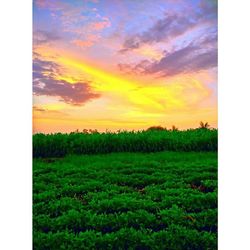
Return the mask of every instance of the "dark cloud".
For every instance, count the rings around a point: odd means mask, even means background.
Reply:
[[[118,64],[118,68],[124,73],[143,74],[152,74],[156,73],[161,76],[173,76],[178,74],[187,73],[193,73],[212,68],[217,67],[217,33],[210,33],[200,37],[197,41],[193,42],[186,46],[182,48],[166,52],[164,52],[163,56],[159,61],[155,61],[143,60],[136,64]]]
[[[204,50],[201,48],[194,45],[190,45],[186,47],[169,53],[168,53],[158,62],[152,63],[149,67],[145,68],[144,73],[159,73],[163,76],[173,76],[182,73],[187,73],[198,72],[202,70],[206,70],[217,66],[217,48],[213,48],[208,50]]]
[[[186,31],[190,26],[195,25],[189,19],[183,16],[180,16],[180,17],[176,14],[166,14],[165,18],[157,21],[151,28],[144,32],[140,34],[136,34],[127,38],[123,45],[123,49],[119,52],[124,52],[135,49],[139,48],[142,44],[155,42],[159,42],[165,40],[170,39],[173,37],[180,35]]]
[[[33,41],[34,45],[38,45],[47,44],[57,41],[61,39],[61,37],[54,32],[49,31],[37,30],[38,31],[34,31],[33,36]]]
[[[60,73],[60,67],[55,63],[50,61],[46,61],[35,58],[33,61],[33,93],[36,95],[40,95],[55,96],[60,98],[60,101],[64,101],[66,103],[73,105],[81,105],[90,100],[99,97],[99,94],[93,93],[87,82],[79,82],[71,84],[64,80],[58,80],[54,78]]]
[[[140,34],[136,34],[126,39],[124,43],[123,48],[120,52],[125,52],[129,50],[138,48],[143,44],[155,42],[160,42],[164,40],[168,40],[172,38],[182,34],[189,28],[195,25],[195,23],[184,16],[180,16],[176,14],[166,14],[165,18],[157,21],[150,29]]]
[[[188,44],[183,47],[173,49],[169,51],[164,51],[162,57],[159,61],[155,61],[143,60],[136,64],[118,64],[118,68],[124,73],[143,74],[152,74],[156,73],[161,76],[172,76],[183,73],[189,73],[196,72],[212,68],[217,67],[217,27],[213,28],[209,27],[198,37],[194,39]]]
[[[165,17],[159,20],[150,28],[144,32],[131,35],[126,39],[123,45],[123,49],[119,52],[124,52],[135,49],[139,48],[142,44],[149,44],[157,42],[166,41],[166,42],[178,36],[183,34],[189,30],[201,24],[210,22],[213,23],[217,21],[217,5],[215,1],[201,1],[198,8],[196,12],[192,11],[187,11],[184,13],[172,13],[166,12]]]

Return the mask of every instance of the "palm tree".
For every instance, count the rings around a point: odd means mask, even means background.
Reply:
[[[198,128],[204,129],[208,129],[210,126],[207,121],[206,123],[205,123],[201,121],[200,123],[200,127]]]

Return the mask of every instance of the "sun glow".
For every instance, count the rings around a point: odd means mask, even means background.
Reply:
[[[203,13],[204,19],[207,14],[208,1],[204,1],[204,5],[191,1],[190,3],[194,8],[186,9],[186,2],[178,3],[178,8],[173,8],[173,1],[160,0],[153,4],[144,2],[142,11],[141,1],[119,1],[116,6],[103,4],[103,1],[66,1],[61,2],[39,1],[34,1],[33,50],[33,68],[34,132],[50,132],[69,131],[86,128],[97,129],[101,131],[123,129],[142,129],[155,125],[170,126],[175,125],[180,128],[196,127],[200,120],[207,121],[212,126],[217,127],[217,68],[216,13],[212,16],[208,16],[205,23],[198,13]],[[164,12],[167,8],[169,15]]]

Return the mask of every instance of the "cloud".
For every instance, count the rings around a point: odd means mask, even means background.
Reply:
[[[52,0],[35,0],[34,2],[37,7],[43,9],[49,9],[53,11],[61,11],[67,8],[68,6],[68,4],[66,2],[58,0],[50,1]]]
[[[157,43],[162,41],[167,42],[175,38],[196,27],[200,26],[204,24],[213,23],[217,21],[217,5],[211,1],[201,1],[198,7],[196,12],[192,9],[193,10],[188,9],[185,13],[179,12],[166,12],[164,17],[156,21],[150,28],[143,32],[134,34],[127,37],[123,44],[123,48],[119,51],[123,53],[130,50],[137,49],[143,45],[148,44]]]
[[[160,61],[153,63],[145,69],[144,73],[160,73],[161,76],[173,76],[182,73],[189,73],[198,72],[202,70],[206,70],[217,66],[217,48],[213,48],[205,51],[201,48],[194,45],[190,45],[186,47],[166,54]]]
[[[146,69],[146,68],[151,67],[149,66],[153,63],[148,60],[142,60],[142,61],[136,64],[132,64],[120,63],[117,65],[119,70],[124,73],[127,74],[131,74],[137,75],[144,74]]]
[[[85,13],[90,11],[90,9],[82,2],[81,6],[75,4],[75,6],[73,1],[69,2],[67,2],[56,0],[53,1],[49,0],[35,0],[35,5],[40,9],[45,9],[49,10],[51,16],[55,19],[59,19],[61,23],[64,32],[65,31],[72,31],[74,27],[78,27],[81,23],[86,21],[86,17]]]
[[[217,23],[217,18],[218,4],[217,0],[209,0],[211,1],[205,0],[201,0],[198,7],[199,7],[198,11],[197,18],[198,19],[202,21],[216,21]]]
[[[37,58],[33,59],[33,93],[36,95],[40,95],[55,96],[60,98],[60,101],[73,105],[78,105],[76,106],[82,105],[91,99],[98,98],[100,94],[93,93],[90,87],[88,82],[78,82],[71,84],[64,80],[60,80],[56,79],[56,76],[60,75],[60,66],[54,62],[42,60]]]
[[[66,112],[62,109],[53,109],[53,104],[51,108],[50,105],[48,105],[44,104],[46,105],[33,106],[33,118],[36,119],[58,119],[63,120],[71,118],[70,114]]]
[[[66,31],[69,32],[73,33],[73,35],[76,35],[76,39],[74,39],[70,42],[79,47],[90,47],[92,46],[100,40],[102,30],[111,26],[111,23],[108,18],[104,17],[98,17],[101,19],[98,21],[86,21],[86,23],[79,26],[80,27],[72,28],[72,27]]]
[[[148,60],[143,60],[138,63],[130,64],[118,64],[119,70],[125,73],[140,74],[156,74],[159,76],[174,76],[180,74],[191,73],[195,73],[217,67],[217,59],[218,55],[217,48],[217,26],[211,26],[203,30],[190,37],[188,44],[187,40],[181,44],[181,46],[172,47],[167,51],[163,51],[160,59]],[[210,10],[210,12],[214,12]]]
[[[217,67],[217,32],[205,34],[195,41],[190,43],[186,46],[181,48],[163,52],[162,58],[159,60],[143,60],[138,63],[134,64],[118,64],[119,70],[125,73],[140,74],[157,74],[162,77],[167,76],[174,76],[179,74],[192,73],[196,73],[200,71],[206,70]]]
[[[87,5],[87,1],[82,1],[76,2],[72,1],[66,2],[55,0],[56,1],[42,0],[36,0],[35,3],[38,8],[44,9],[48,9],[52,18],[60,21],[61,27],[60,32],[71,33],[71,43],[72,43],[79,47],[89,47],[95,44],[99,40],[102,30],[107,28],[111,26],[111,23],[108,17],[102,16],[99,14],[97,9]]]
[[[172,38],[182,34],[189,28],[194,25],[196,24],[194,23],[184,16],[180,16],[176,14],[171,14],[167,13],[164,19],[159,20],[150,28],[146,31],[140,34],[137,34],[128,38],[124,43],[121,52],[125,52],[131,49],[136,49],[140,47],[141,45],[146,44],[150,44],[154,42],[160,42],[164,40],[168,40]]]
[[[90,29],[91,28],[97,31],[102,30],[106,28],[111,26],[111,22],[110,21],[107,17],[103,17],[101,21],[96,22],[92,22],[90,25]]]
[[[39,30],[35,31],[34,30],[33,37],[33,41],[34,45],[38,45],[49,44],[53,42],[57,41],[61,39],[61,37],[54,32]]]
[[[44,112],[47,110],[45,109],[37,106],[33,106],[33,110],[39,112]]]
[[[78,39],[72,40],[71,44],[72,43],[77,46],[80,47],[90,47],[96,42],[99,40],[100,36],[92,34],[88,35],[87,35],[85,39],[82,40]]]
[[[91,47],[92,46],[94,42],[89,40],[83,40],[75,39],[77,40],[73,40],[72,43],[77,46],[80,47]]]

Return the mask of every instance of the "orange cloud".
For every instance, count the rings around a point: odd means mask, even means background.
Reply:
[[[77,40],[73,40],[72,43],[80,47],[89,47],[93,45],[95,43],[92,41],[85,40],[81,40],[75,39]]]
[[[104,17],[103,20],[104,21],[96,22],[95,22],[91,24],[91,28],[95,30],[101,30],[103,29],[111,26],[111,24],[109,20],[109,19]]]
[[[99,40],[100,36],[96,34],[90,34],[85,37],[87,38],[80,40],[82,39],[76,39],[72,41],[72,43],[79,47],[90,47],[94,44]]]

